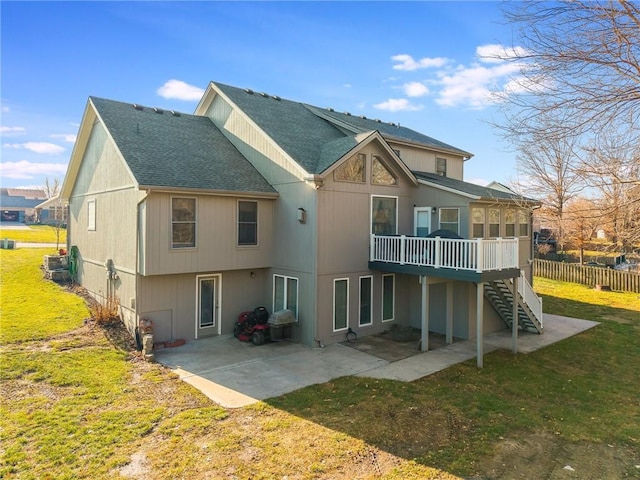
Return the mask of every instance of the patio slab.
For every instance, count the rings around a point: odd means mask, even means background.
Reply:
[[[155,351],[155,359],[175,372],[181,379],[197,388],[215,402],[227,408],[237,408],[280,395],[314,384],[324,383],[339,377],[352,375],[409,382],[423,377],[476,357],[476,340],[459,341],[425,352],[416,351],[397,361],[389,361],[376,355],[376,349],[361,350],[340,344],[335,344],[322,348],[313,348],[288,341],[274,342],[259,346],[241,342],[231,336],[221,336],[190,342],[181,347]],[[526,354],[547,346],[596,326],[597,322],[544,314],[545,331],[542,335],[520,332],[518,342],[518,352]],[[486,335],[484,339],[484,354],[497,349],[511,349],[511,330],[504,330]],[[395,347],[387,345],[384,356],[391,359],[388,349]],[[388,340],[398,344],[396,348],[406,349],[406,345]]]

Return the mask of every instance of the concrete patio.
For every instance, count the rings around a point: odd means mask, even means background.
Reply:
[[[215,402],[227,408],[237,408],[280,395],[314,384],[324,383],[339,377],[352,375],[409,382],[437,372],[453,365],[476,357],[476,340],[461,340],[423,353],[415,349],[415,354],[398,354],[402,359],[395,361],[389,361],[376,355],[375,347],[365,351],[341,344],[336,344],[321,348],[313,348],[288,341],[274,342],[259,346],[241,342],[231,336],[221,336],[194,341],[177,348],[156,350],[155,360],[173,370],[181,379],[197,388]],[[526,354],[578,334],[595,326],[597,322],[545,314],[544,319],[545,331],[543,335],[521,332],[518,339],[518,354]],[[505,330],[484,336],[484,354],[498,349],[511,350],[511,330]],[[398,348],[407,348],[406,344],[395,342]]]

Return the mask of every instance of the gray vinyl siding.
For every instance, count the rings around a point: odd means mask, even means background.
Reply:
[[[84,156],[69,202],[69,219],[70,245],[78,248],[78,266],[77,281],[97,299],[103,301],[107,294],[108,288],[104,264],[107,259],[113,260],[113,269],[119,278],[113,282],[113,292],[120,302],[122,309],[121,313],[128,327],[132,328],[135,322],[135,309],[131,309],[131,299],[135,297],[136,247],[136,205],[141,195],[134,183],[117,150],[99,122],[93,125]],[[88,230],[88,203],[95,201],[95,230]]]
[[[402,161],[407,165],[410,170],[415,171],[436,173],[436,158],[445,158],[447,161],[447,177],[463,180],[463,173],[464,161],[462,157],[443,153],[437,153],[433,151],[404,144],[397,144],[390,141],[389,144],[395,150],[399,150]]]
[[[298,323],[294,329],[295,338],[305,344],[313,345],[316,334],[316,245],[317,231],[316,190],[314,186],[302,179],[304,172],[282,152],[280,148],[242,115],[234,110],[219,94],[213,100],[206,114],[222,132],[279,193],[279,198],[274,202],[272,236],[277,239],[271,251],[271,277],[276,274],[298,278],[299,297],[298,302],[299,308]],[[303,208],[306,213],[306,223],[302,224],[297,221],[297,208]],[[272,281],[265,287],[272,299],[273,293]],[[272,308],[271,298],[267,307]]]
[[[151,193],[145,203],[145,232],[146,244],[144,250],[145,257],[143,261],[145,275],[174,274],[233,270],[251,268],[257,269],[270,267],[273,244],[273,200],[265,199],[258,199],[258,246],[237,246],[237,200],[253,200],[250,198],[207,195],[190,195],[186,193]],[[172,248],[171,199],[175,197],[196,198],[196,246],[192,248]]]
[[[367,163],[365,183],[358,183],[334,181],[332,173],[326,176],[324,184],[318,191],[318,287],[317,291],[318,311],[318,338],[327,344],[346,340],[345,332],[333,332],[333,281],[339,278],[349,278],[349,327],[363,335],[377,333],[389,328],[392,323],[382,322],[382,273],[368,270],[371,223],[371,196],[383,196],[396,197],[398,204],[398,233],[409,233],[413,223],[413,206],[411,195],[414,188],[398,168],[389,165],[398,179],[398,186],[381,186],[371,184],[371,160],[373,154],[385,157],[386,153],[376,145],[371,144],[358,152],[366,154]],[[359,280],[361,276],[373,276],[372,325],[363,327],[358,326],[359,302]],[[396,275],[395,320],[406,325],[409,317],[407,289],[402,285],[401,276]]]
[[[153,321],[155,341],[167,341],[181,339],[191,341],[195,339],[196,328],[198,275],[220,275],[221,285],[221,296],[218,300],[220,308],[220,334],[231,335],[240,312],[251,310],[258,306],[265,306],[270,310],[271,301],[267,294],[271,280],[267,269],[248,269],[246,270],[201,272],[197,274],[182,274],[139,277],[140,302],[138,308],[141,318],[146,318]],[[209,331],[199,330],[198,338],[217,334],[218,329]]]

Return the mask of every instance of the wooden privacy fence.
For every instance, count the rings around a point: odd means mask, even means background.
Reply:
[[[582,284],[591,286],[600,285],[608,285],[612,290],[633,292],[640,293],[640,274],[632,272],[622,271],[599,267],[586,266],[578,264],[571,264],[545,260],[535,259],[533,265],[534,275],[551,279]]]

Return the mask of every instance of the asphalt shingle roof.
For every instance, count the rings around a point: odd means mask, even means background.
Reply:
[[[43,191],[39,191],[39,193],[33,190],[23,190],[22,193],[20,189],[14,189],[0,188],[0,207],[5,209],[10,208],[34,208],[45,200],[46,198]]]
[[[275,193],[275,189],[265,179],[225,137],[209,118],[181,113],[175,115],[168,110],[158,114],[153,108],[143,107],[135,108],[133,104],[91,97],[91,101],[122,154],[139,185],[153,187],[163,187],[263,193]]]
[[[405,127],[336,112],[306,104],[285,99],[265,93],[257,92],[214,82],[215,86],[221,90],[239,109],[243,111],[271,138],[308,173],[318,174],[323,172],[356,145],[356,138],[343,132],[337,125],[346,124],[357,133],[377,131],[385,138],[409,141],[438,149],[442,149],[470,157],[468,152],[461,150]]]
[[[500,190],[486,187],[439,175],[434,173],[420,172],[413,171],[414,174],[418,180],[424,180],[436,185],[439,185],[446,188],[458,191],[465,194],[476,196],[483,200],[506,200],[510,201],[540,203],[536,200]]]

